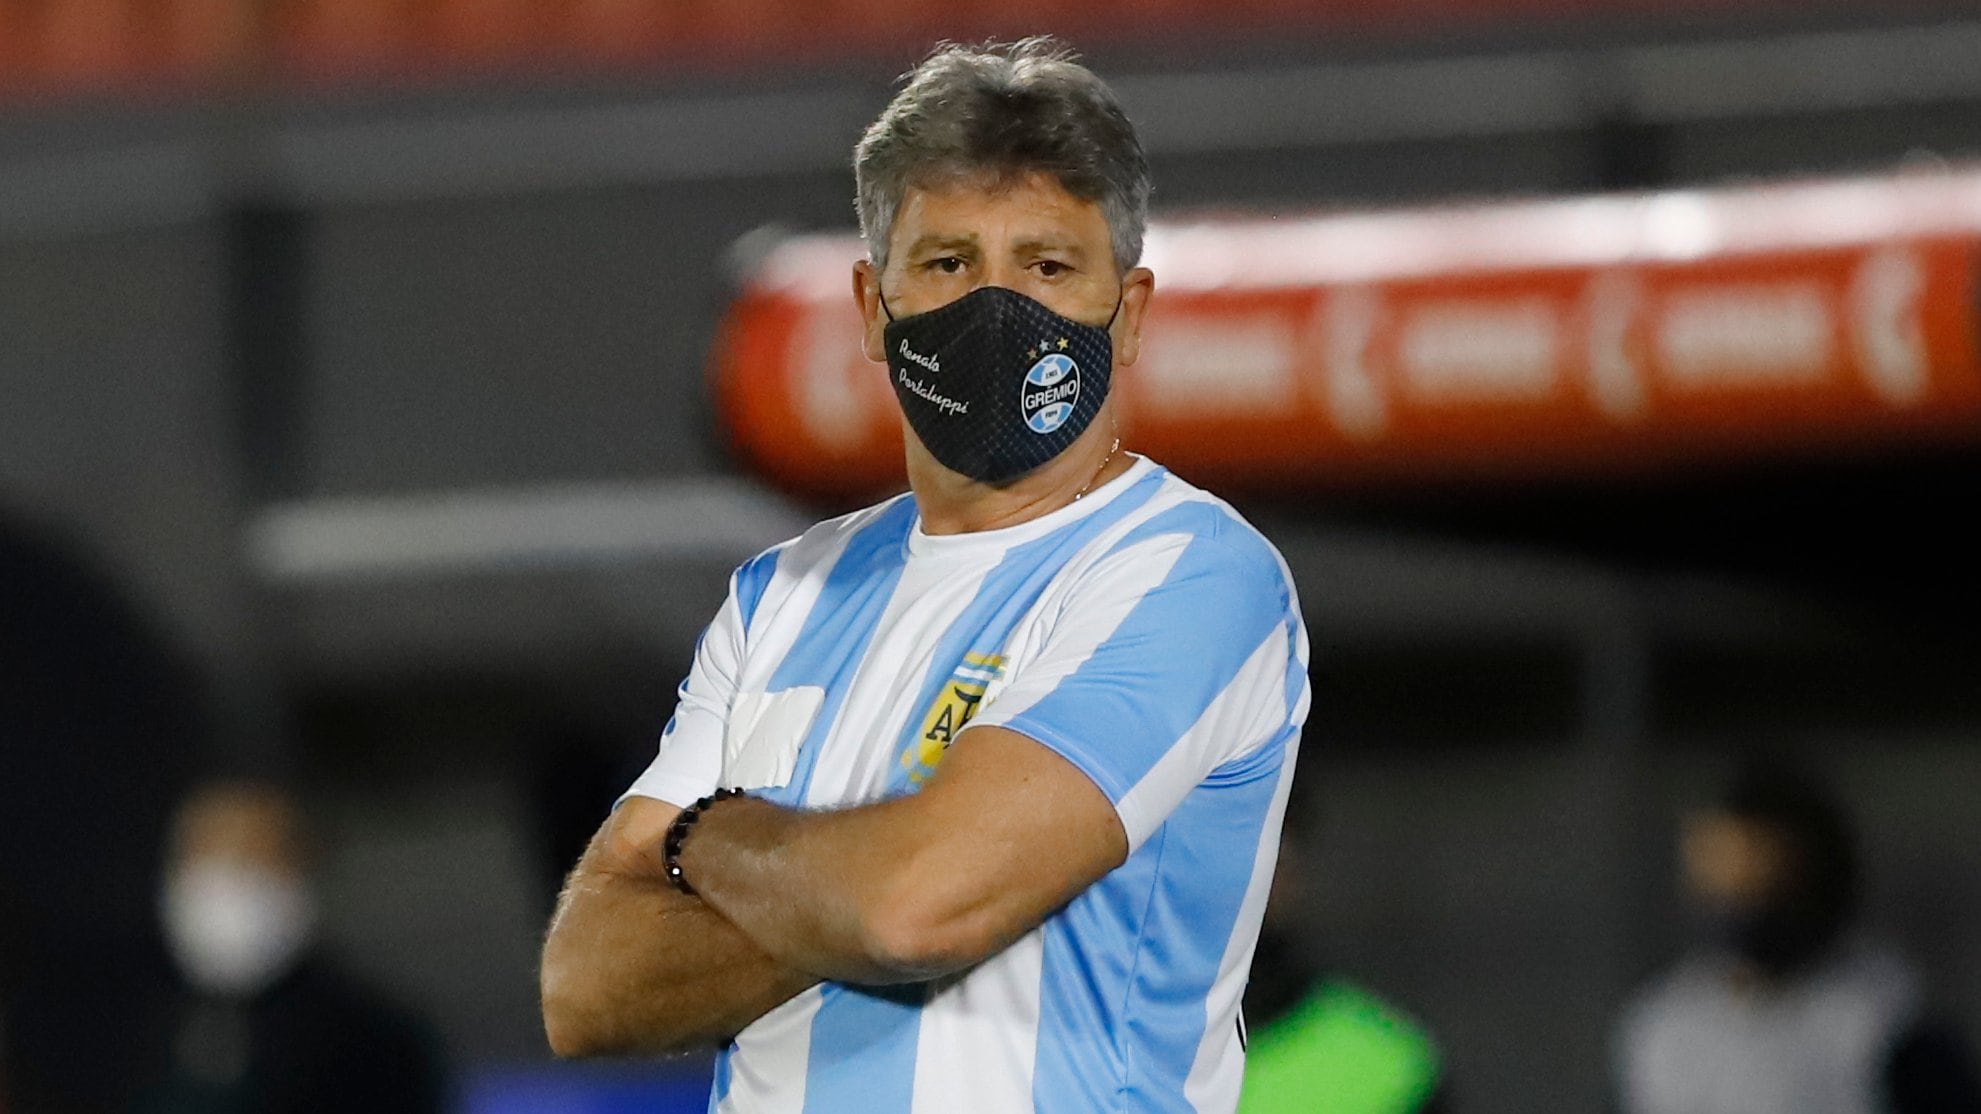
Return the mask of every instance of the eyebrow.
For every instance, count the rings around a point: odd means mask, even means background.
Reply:
[[[908,247],[906,255],[917,256],[931,250],[951,250],[966,249],[975,250],[980,247],[978,239],[974,234],[952,235],[928,234],[919,238]]]
[[[1015,247],[1018,254],[1030,254],[1057,251],[1078,259],[1084,259],[1085,250],[1078,242],[1070,239],[1036,238],[1020,241]]]

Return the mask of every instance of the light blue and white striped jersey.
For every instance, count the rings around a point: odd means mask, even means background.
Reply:
[[[1277,850],[1279,826],[1309,700],[1306,635],[1290,579],[1275,549],[1225,504],[1144,459],[1082,500],[1019,526],[961,535],[925,535],[910,496],[824,523],[744,564],[702,642],[655,761],[628,792],[683,805],[725,784],[754,788],[773,801],[805,807],[847,806],[917,789],[966,723],[1000,725],[1054,749],[1090,777],[1114,805],[1128,836],[1129,859],[1011,947],[971,970],[932,983],[874,989],[827,982],[751,1024],[718,1058],[711,1109],[722,1114],[962,1114],[1233,1111],[1244,1062],[1238,1012]]]

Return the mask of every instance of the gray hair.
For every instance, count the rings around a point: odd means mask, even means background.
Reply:
[[[862,233],[875,266],[885,268],[891,229],[907,189],[987,175],[1001,181],[1032,172],[1049,173],[1070,195],[1099,204],[1109,227],[1116,265],[1125,272],[1140,260],[1152,181],[1138,136],[1110,89],[1057,40],[1043,36],[979,47],[944,44],[904,77],[904,86],[865,133],[855,150],[856,201]]]

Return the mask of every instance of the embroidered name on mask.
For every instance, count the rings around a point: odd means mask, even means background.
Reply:
[[[940,361],[937,357],[916,352],[909,347],[905,339],[899,343],[899,351],[903,357],[933,373],[939,374],[941,370]]]
[[[897,374],[903,388],[936,405],[944,414],[957,415],[968,413],[969,403],[955,400],[941,394],[918,380],[911,379],[904,369]]]

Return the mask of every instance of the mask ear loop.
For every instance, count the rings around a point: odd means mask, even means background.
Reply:
[[[1110,451],[1110,457],[1120,449],[1120,434],[1118,418],[1111,408],[1109,412],[1112,439],[1114,447]],[[1112,326],[1117,318],[1125,300],[1125,284],[1117,298],[1117,303],[1106,324],[1102,329],[1111,331]],[[1102,467],[1105,468],[1105,460]]]

